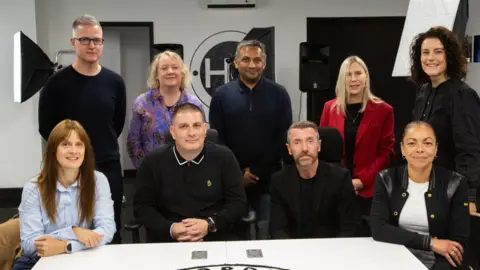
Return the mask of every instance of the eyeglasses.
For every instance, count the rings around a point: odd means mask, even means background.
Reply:
[[[102,38],[94,38],[83,37],[79,38],[73,38],[79,41],[82,45],[88,45],[93,41],[94,44],[97,45],[102,45],[104,41],[104,39]]]

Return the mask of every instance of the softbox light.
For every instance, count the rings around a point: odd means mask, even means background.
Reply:
[[[54,72],[54,65],[40,47],[21,31],[20,31],[14,34],[14,102],[22,103],[26,101],[34,95],[41,89],[48,79]]]

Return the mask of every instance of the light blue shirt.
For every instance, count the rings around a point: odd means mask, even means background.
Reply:
[[[96,193],[94,214],[91,226],[85,222],[79,223],[79,212],[77,196],[79,195],[78,181],[66,188],[58,182],[56,196],[57,210],[56,223],[51,223],[43,206],[39,189],[37,185],[37,178],[32,179],[27,182],[23,189],[21,203],[19,207],[21,244],[22,251],[24,256],[33,257],[37,252],[34,242],[39,236],[50,235],[60,240],[70,241],[72,246],[72,252],[78,251],[88,248],[78,240],[72,229],[73,226],[90,229],[97,233],[104,235],[98,246],[105,245],[111,241],[116,230],[116,225],[114,219],[113,201],[111,197],[110,189],[108,181],[105,175],[99,172],[95,171],[96,183]]]

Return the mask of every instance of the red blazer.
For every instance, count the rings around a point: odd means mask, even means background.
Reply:
[[[395,142],[393,108],[385,102],[380,103],[376,103],[369,101],[366,107],[359,126],[356,137],[356,146],[353,161],[354,165],[352,178],[358,178],[362,181],[363,189],[359,191],[359,195],[365,198],[373,197],[373,192],[376,173],[387,167],[393,155],[394,144]],[[321,116],[320,127],[334,127],[339,131],[344,142],[344,116],[342,113],[338,114],[336,109],[332,109],[336,99],[326,102]],[[344,164],[346,164],[345,147],[344,148]]]

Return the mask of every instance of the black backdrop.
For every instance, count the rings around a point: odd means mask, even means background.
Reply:
[[[394,108],[396,143],[395,152],[399,154],[399,140],[404,127],[410,121],[414,103],[416,86],[404,77],[392,77],[393,68],[404,25],[405,17],[364,17],[360,18],[307,18],[307,42],[326,44],[330,45],[331,90],[320,92],[308,92],[307,97],[307,119],[318,123],[323,109],[324,103],[336,96],[334,90],[340,66],[344,59],[350,55],[357,55],[365,61],[370,72],[372,89],[373,93],[384,100]]]

